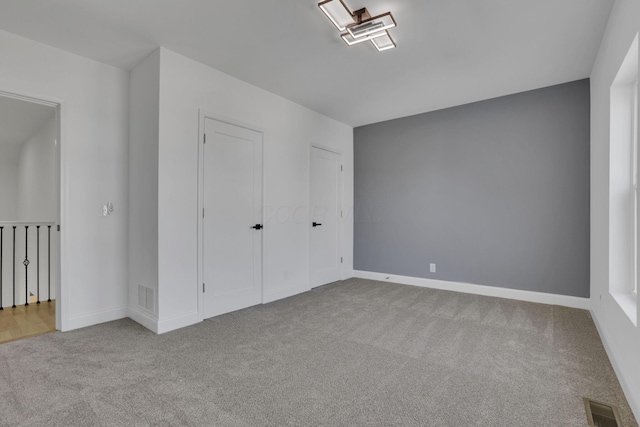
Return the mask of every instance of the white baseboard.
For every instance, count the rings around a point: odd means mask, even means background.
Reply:
[[[634,390],[626,379],[624,372],[621,368],[618,361],[622,359],[607,338],[608,334],[603,329],[593,309],[591,310],[591,314],[599,334],[604,347],[607,354],[630,407],[636,419],[640,421],[640,390]]]
[[[590,307],[590,299],[586,298],[520,290],[465,283],[413,277],[372,272],[354,270],[353,275],[358,278],[409,285],[428,288],[452,291],[487,296],[496,297],[530,302],[563,306],[588,310]]]
[[[76,316],[70,316],[65,323],[64,331],[69,331],[111,321],[122,319],[128,317],[128,307],[124,306],[97,312],[84,314]]]
[[[284,288],[269,292],[265,292],[263,299],[263,304],[265,304],[296,295],[311,290],[307,284],[303,285],[298,284],[290,287]]]
[[[153,316],[140,310],[136,307],[129,307],[128,314],[131,319],[153,332],[157,334],[158,332],[158,320]]]
[[[172,318],[167,319],[158,321],[157,326],[157,333],[161,334],[195,324],[200,322],[198,312],[194,311],[183,315],[176,316]]]

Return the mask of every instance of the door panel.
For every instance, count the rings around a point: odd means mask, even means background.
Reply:
[[[262,231],[251,227],[261,223],[262,187],[262,133],[207,118],[205,122],[206,142],[203,146],[203,217],[203,274],[205,286],[204,301],[204,317],[207,318],[262,303]]]
[[[311,166],[311,202],[310,273],[311,286],[315,287],[340,280],[341,276],[340,241],[340,208],[341,186],[341,156],[336,153],[314,147],[312,147]]]

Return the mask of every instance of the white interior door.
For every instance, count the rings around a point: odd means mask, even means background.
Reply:
[[[342,160],[339,154],[312,146],[311,165],[311,216],[309,225],[311,229],[310,246],[310,276],[311,286],[315,287],[340,280],[341,276],[340,238],[341,190],[341,168]]]
[[[262,233],[261,229],[262,183],[262,133],[242,127],[206,118],[205,123],[205,140],[202,151],[203,159],[203,265],[204,297],[203,301],[204,319],[262,303]]]

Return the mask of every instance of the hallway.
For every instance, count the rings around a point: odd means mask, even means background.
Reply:
[[[33,303],[27,306],[21,305],[14,308],[8,307],[0,311],[0,344],[25,338],[36,336],[55,331],[55,301],[48,302],[44,301],[39,304]]]

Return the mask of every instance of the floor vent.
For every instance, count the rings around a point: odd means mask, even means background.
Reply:
[[[619,412],[617,407],[592,400],[584,397],[584,402],[589,426],[596,427],[623,427],[620,418]]]

